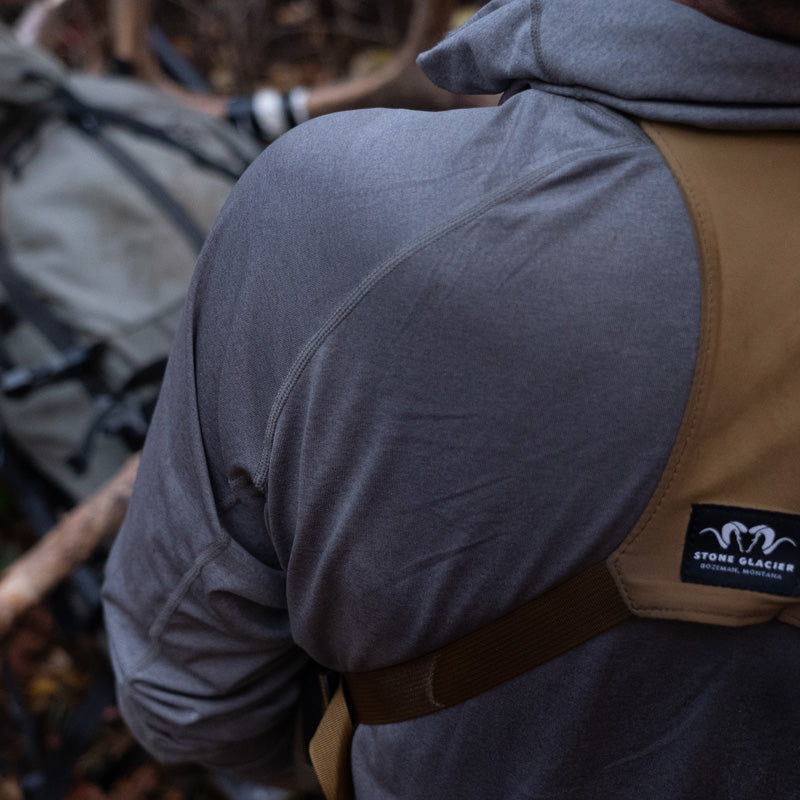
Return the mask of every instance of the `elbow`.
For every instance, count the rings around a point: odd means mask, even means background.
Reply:
[[[160,703],[155,705],[152,698],[147,693],[137,690],[136,686],[127,683],[117,685],[117,701],[119,710],[128,728],[140,744],[155,758],[161,763],[203,762],[203,755],[214,757],[210,747],[205,755],[199,751],[194,740],[197,734],[192,729],[195,722],[191,709],[182,708],[178,705]]]
[[[196,763],[207,767],[229,771],[247,780],[265,783],[291,772],[294,760],[292,722],[288,719],[277,725],[270,725],[266,719],[258,726],[253,726],[246,714],[215,711],[204,708],[208,700],[182,696],[164,696],[164,691],[126,681],[118,686],[118,704],[120,712],[134,737],[160,763]]]

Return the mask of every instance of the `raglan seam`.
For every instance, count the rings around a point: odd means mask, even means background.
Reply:
[[[291,393],[308,364],[325,341],[375,287],[398,267],[422,250],[448,234],[477,219],[487,212],[520,192],[582,158],[618,151],[646,149],[653,146],[650,141],[636,141],[579,151],[544,166],[506,185],[487,198],[440,225],[404,247],[383,262],[363,279],[337,307],[327,319],[306,342],[284,378],[273,402],[265,428],[261,455],[252,480],[253,486],[266,494],[266,485],[271,464],[271,451],[279,419]]]

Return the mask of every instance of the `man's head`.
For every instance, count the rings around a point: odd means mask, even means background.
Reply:
[[[758,35],[800,43],[800,2],[796,0],[674,0],[691,7],[721,22]]]

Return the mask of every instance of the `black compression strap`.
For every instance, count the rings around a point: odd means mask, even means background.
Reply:
[[[292,105],[290,93],[284,92],[281,96],[284,115],[290,128],[294,128],[298,125],[298,121],[294,112],[294,109]]]
[[[138,183],[173,222],[196,251],[200,250],[205,240],[205,233],[168,191],[143,166],[103,133],[81,125],[80,127],[87,135],[91,136],[106,153],[126,172],[131,179]]]
[[[136,72],[134,63],[130,60],[121,58],[114,56],[111,60],[111,67],[110,72],[115,75],[122,76],[131,76]]]
[[[79,121],[84,120],[96,125],[110,124],[152,139],[182,152],[199,165],[215,171],[235,181],[240,177],[242,171],[247,167],[249,162],[240,155],[236,156],[241,162],[241,170],[236,170],[217,160],[211,158],[193,146],[174,137],[161,128],[151,125],[124,112],[92,105],[83,101],[63,87],[58,87],[55,93],[56,100],[68,118]]]
[[[0,283],[4,288],[11,306],[16,316],[30,322],[59,350],[67,350],[75,347],[79,344],[73,331],[54,315],[44,299],[40,297],[29,283],[13,268],[2,240],[0,240]]]

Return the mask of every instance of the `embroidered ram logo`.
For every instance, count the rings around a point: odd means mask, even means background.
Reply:
[[[766,555],[770,555],[781,543],[790,543],[797,548],[797,543],[792,539],[785,537],[778,539],[774,530],[766,525],[757,525],[751,528],[738,521],[734,521],[724,524],[721,531],[711,527],[703,529],[700,533],[710,532],[715,535],[719,543],[720,547],[728,550],[734,537],[741,553],[749,555],[760,541],[762,552]]]

